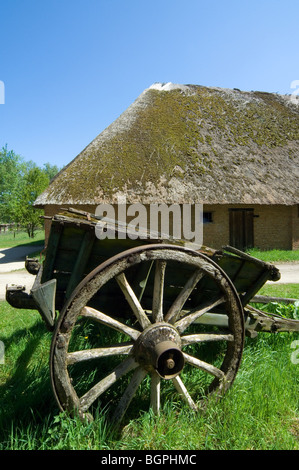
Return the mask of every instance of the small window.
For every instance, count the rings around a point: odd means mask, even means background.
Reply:
[[[212,223],[213,221],[212,212],[203,212],[203,222],[204,224],[208,223]]]

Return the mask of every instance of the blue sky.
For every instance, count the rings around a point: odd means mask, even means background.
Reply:
[[[0,147],[6,145],[27,160],[32,160],[40,166],[47,162],[60,167],[68,163],[105,128],[112,122],[147,88],[154,82],[168,82],[264,91],[290,94],[299,89],[299,0],[228,0],[224,1],[176,0],[0,0],[0,83],[4,84],[5,103],[0,105]],[[296,90],[290,88],[293,81],[298,81]]]

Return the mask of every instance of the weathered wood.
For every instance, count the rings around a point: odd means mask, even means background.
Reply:
[[[112,318],[97,310],[90,307],[84,307],[81,312],[81,315],[95,320],[116,330],[128,335],[135,340],[139,337],[140,333],[139,331],[128,326]]]
[[[61,343],[64,352],[57,352],[64,366],[62,373],[54,367],[57,394],[62,396],[61,403],[67,395],[67,409],[73,399],[83,415],[100,395],[106,392],[117,380],[131,371],[135,370],[115,412],[115,417],[120,420],[146,374],[151,376],[150,402],[154,412],[160,412],[160,389],[162,382],[158,374],[173,382],[176,388],[192,409],[198,409],[179,376],[186,362],[192,366],[200,369],[214,378],[207,394],[219,388],[226,390],[232,383],[238,369],[242,352],[244,336],[244,323],[242,306],[230,281],[217,266],[206,257],[190,250],[168,245],[150,245],[143,247],[137,247],[108,260],[87,276],[74,293],[61,318],[59,331],[54,332],[58,341],[64,336],[70,338],[77,320],[82,316],[128,335],[133,340],[125,344],[117,345],[108,344],[104,347],[91,350],[68,352],[68,345]],[[74,395],[75,389],[67,374],[67,369],[70,364],[95,358],[99,359],[108,355],[130,354],[127,358],[86,392],[80,399]],[[132,308],[133,321],[137,319],[140,325],[140,330],[116,319],[119,312],[118,307],[113,315],[107,315],[106,310],[89,306],[96,294],[106,296],[107,287],[117,283],[124,295],[123,302]],[[190,344],[199,343],[202,341],[223,341],[229,344],[222,356],[219,368],[200,359],[183,353],[181,347]],[[221,317],[221,321],[227,324],[229,318],[229,332],[221,333],[189,334],[181,335],[190,324],[196,324],[206,316]],[[167,301],[169,306],[179,299],[173,319],[178,318],[174,325],[162,319],[162,305]],[[144,279],[147,283],[141,303],[128,280],[130,275],[139,284]],[[201,290],[207,284],[202,282],[203,278],[209,278],[209,292],[202,296]],[[157,270],[148,277],[146,272],[153,261]],[[165,299],[165,284],[166,278],[170,292],[174,289],[175,295],[168,293]],[[146,269],[140,277],[138,270],[141,264],[146,262]],[[173,266],[178,267],[174,276],[170,276]],[[193,294],[195,289],[196,295],[191,303],[189,297]],[[198,305],[196,309],[190,309],[190,305]],[[223,309],[228,315],[219,314]],[[211,313],[217,306],[217,314]],[[167,262],[167,276],[164,274]],[[59,390],[65,386],[68,390]],[[225,302],[225,309],[220,305]],[[56,361],[55,354],[52,363]],[[186,316],[180,318],[181,313]],[[169,365],[172,360],[174,365]]]
[[[42,317],[48,326],[51,328],[54,326],[55,316],[56,315],[55,308],[55,302],[56,286],[57,282],[56,279],[52,279],[42,284],[32,288],[31,291],[33,297],[38,307]]]
[[[283,303],[289,304],[294,303],[299,301],[299,299],[291,298],[277,297],[271,296],[255,295],[250,301],[250,303],[268,303],[272,302]]]
[[[299,320],[285,318],[276,314],[266,314],[263,312],[250,306],[246,306],[246,312],[251,320],[246,327],[247,330],[257,334],[257,332],[267,332],[271,333],[276,332],[292,332],[299,331]]]
[[[225,246],[223,249],[236,255],[240,257],[245,260],[247,260],[268,270],[270,275],[269,277],[272,277],[274,281],[275,280],[279,280],[280,278],[279,271],[275,266],[270,263],[265,262],[246,253],[231,246]]]
[[[158,415],[160,410],[160,399],[161,399],[160,395],[161,383],[161,379],[159,375],[154,371],[151,374],[151,407],[154,413],[154,414]]]
[[[223,379],[225,375],[221,370],[211,364],[205,362],[201,360],[189,355],[190,354],[183,353],[185,361],[195,367],[200,369],[220,379]]]
[[[108,347],[100,348],[89,349],[80,351],[71,352],[67,354],[67,365],[71,365],[76,363],[100,358],[105,357],[117,355],[126,355],[130,353],[132,349],[133,343],[130,343],[126,345],[120,345]]]
[[[115,278],[122,291],[132,310],[138,321],[142,327],[144,329],[151,325],[151,323],[143,309],[133,290],[128,282],[124,273],[122,273]]]
[[[7,286],[6,291],[6,301],[13,307],[19,309],[27,309],[38,310],[37,306],[31,294],[25,291],[26,287],[19,285],[14,285],[12,286]]]
[[[232,334],[218,333],[201,333],[197,334],[185,335],[181,337],[182,345],[183,346],[204,342],[225,341],[233,341],[233,338],[234,339]]]
[[[158,260],[156,262],[155,276],[154,283],[154,287],[152,307],[152,314],[154,322],[162,322],[164,318],[163,313],[163,301],[164,287],[165,273],[167,262]]]
[[[198,411],[198,407],[193,400],[187,390],[180,377],[181,376],[178,376],[174,378],[173,377],[172,381],[175,387],[179,394],[180,394],[190,407],[193,410],[197,412]]]
[[[199,324],[215,326],[222,327],[228,327],[228,316],[224,314],[218,314],[206,312],[203,316],[200,316],[196,321],[195,319],[194,323]]]
[[[240,298],[243,305],[244,306],[254,297],[261,288],[269,279],[269,275],[268,271],[262,271],[262,272],[257,278],[248,288],[247,292],[244,293],[240,295]]]
[[[66,343],[65,335],[59,333],[55,339],[55,345],[52,350],[53,354],[52,360],[51,369],[50,369],[53,374],[53,385],[55,385],[55,395],[57,399],[59,406],[62,410],[67,409],[71,411],[77,410],[81,417],[83,412],[82,412],[79,399],[72,385],[70,377],[67,370],[66,361],[66,352],[64,347]]]
[[[122,362],[108,375],[94,386],[80,398],[80,405],[83,411],[87,411],[94,401],[111,386],[119,379],[130,371],[138,367],[139,365],[134,359],[134,358],[130,356],[126,360]]]
[[[113,414],[112,421],[117,423],[121,421],[124,415],[140,384],[147,374],[147,371],[142,368],[143,367],[138,367],[134,373],[124,393],[121,398],[119,403]]]
[[[29,273],[33,275],[37,275],[37,274],[40,269],[41,265],[38,259],[36,258],[32,258],[26,257],[25,264],[25,268]]]
[[[210,300],[206,302],[206,304],[198,309],[196,309],[181,319],[176,322],[175,325],[176,329],[181,333],[186,330],[186,328],[196,321],[202,316],[210,310],[224,302],[224,297],[222,297],[218,299],[213,301]]]
[[[70,296],[74,289],[79,283],[82,279],[88,262],[89,261],[89,257],[93,247],[93,243],[95,239],[95,235],[94,231],[88,230],[85,234],[82,241],[80,249],[78,253],[74,267],[72,272],[70,276],[66,292],[66,299]]]
[[[185,303],[197,284],[204,274],[202,270],[196,270],[186,283],[175,301],[170,308],[165,317],[165,320],[171,323],[175,322],[179,316],[182,309]]]
[[[54,266],[56,259],[56,254],[58,250],[59,245],[59,241],[64,229],[64,225],[62,224],[54,224],[51,229],[46,250],[46,257],[43,270],[42,277],[42,282],[45,282],[53,278],[53,274]]]

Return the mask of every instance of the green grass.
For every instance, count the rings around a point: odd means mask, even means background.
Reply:
[[[43,245],[45,238],[45,234],[43,229],[36,231],[34,239],[30,238],[26,232],[22,231],[18,231],[12,232],[13,231],[5,232],[0,233],[0,248],[9,248],[22,245],[30,245],[28,246]]]
[[[262,260],[266,262],[290,262],[299,261],[299,250],[271,250],[265,251],[255,248],[248,250],[248,254],[249,254],[254,257]]]
[[[297,284],[265,284],[260,290],[258,294],[261,295],[277,297],[294,299],[298,299],[299,301],[299,285]]]
[[[255,339],[247,338],[241,366],[234,384],[220,402],[210,404],[205,411],[196,414],[190,411],[174,394],[170,394],[159,417],[152,416],[152,412],[133,410],[137,417],[127,422],[117,431],[110,428],[105,412],[100,410],[93,423],[83,423],[78,419],[59,412],[51,391],[48,364],[51,338],[37,312],[13,309],[5,302],[0,302],[0,338],[5,346],[5,363],[0,365],[0,450],[61,450],[72,449],[139,450],[241,450],[245,449],[274,450],[299,450],[298,386],[299,382],[299,365],[291,361],[291,344],[299,335],[286,333],[276,334],[261,334]]]
[[[170,392],[159,417],[138,407],[131,413],[137,417],[127,421],[120,430],[111,429],[104,411],[99,410],[93,423],[83,423],[78,419],[59,412],[51,390],[48,364],[51,338],[37,312],[25,310],[15,310],[5,302],[0,302],[0,339],[5,347],[5,363],[0,365],[0,450],[64,450],[68,449],[143,450],[241,450],[245,449],[274,450],[299,450],[298,388],[299,382],[299,365],[291,362],[292,342],[298,339],[298,334],[261,334],[255,339],[247,338],[241,366],[233,386],[220,402],[210,404],[204,412],[194,414]],[[26,244],[39,244],[44,241],[44,232],[40,231],[32,243],[26,233],[0,235],[0,248]],[[259,294],[265,295],[298,298],[299,287],[295,284],[264,285]],[[282,251],[262,252],[255,250],[250,253],[255,257],[271,262],[299,260],[299,252]]]

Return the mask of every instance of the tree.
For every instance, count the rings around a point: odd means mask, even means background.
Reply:
[[[43,212],[33,207],[33,204],[38,195],[45,190],[52,178],[56,175],[59,170],[56,165],[52,165],[49,163],[44,164],[44,168],[40,168],[32,161],[25,161],[12,150],[8,150],[6,145],[0,152],[0,222],[11,223],[18,223],[27,229],[29,237],[34,237],[34,232],[41,224],[40,216]]]
[[[11,149],[9,152],[6,145],[0,152],[0,221],[3,222],[9,223],[14,221],[16,207],[19,196],[23,178],[27,170],[27,164],[22,160],[20,156],[16,155]]]
[[[60,170],[59,169],[56,165],[52,165],[49,163],[45,163],[44,166],[44,171],[48,177],[50,182]]]
[[[38,195],[42,193],[45,190],[49,183],[49,179],[45,171],[36,166],[30,168],[23,178],[21,191],[15,212],[16,221],[26,228],[29,237],[33,238],[37,228],[41,226],[41,221],[40,217],[42,214],[42,210],[36,209],[33,205]]]

